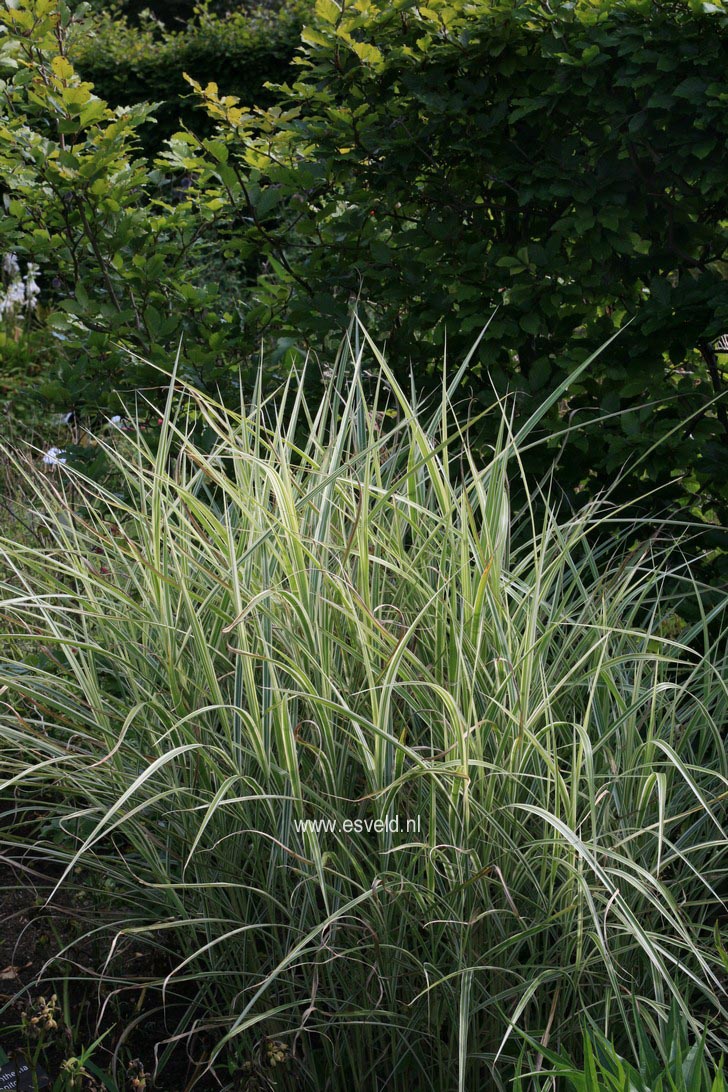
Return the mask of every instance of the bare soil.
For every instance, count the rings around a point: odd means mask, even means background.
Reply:
[[[124,977],[132,982],[138,969],[139,987],[120,994],[105,986],[100,973],[107,955],[104,945],[85,937],[91,928],[102,921],[100,908],[82,894],[70,905],[62,891],[47,905],[55,882],[33,867],[13,867],[0,857],[0,1047],[11,1059],[16,1051],[26,1058],[32,1044],[22,1026],[23,1018],[38,1012],[43,997],[47,1002],[54,993],[67,1017],[59,1016],[59,1027],[47,1036],[39,1061],[54,1080],[65,1060],[76,1055],[106,1030],[107,1036],[92,1056],[97,1076],[83,1085],[88,1092],[103,1088],[100,1075],[114,1076],[118,1092],[133,1088],[134,1069],[128,1068],[133,1058],[140,1061],[147,1078],[144,1088],[158,1092],[185,1092],[194,1078],[195,1067],[184,1049],[177,1050],[156,1081],[151,1079],[155,1066],[155,1048],[170,1032],[156,1006],[146,1013],[144,979],[150,972],[149,953],[131,950],[123,951]],[[194,1085],[196,1092],[220,1089],[222,1083],[208,1076]]]

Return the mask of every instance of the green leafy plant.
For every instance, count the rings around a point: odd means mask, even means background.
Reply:
[[[726,1086],[722,1058],[717,1067],[708,1062],[705,1033],[690,1044],[688,1021],[673,1002],[665,1021],[659,1023],[651,1022],[657,1048],[653,1047],[645,1030],[643,1013],[635,1009],[633,1025],[640,1049],[634,1066],[624,1059],[607,1037],[594,1028],[584,1035],[583,1046],[584,1062],[578,1066],[568,1057],[533,1044],[538,1049],[540,1059],[549,1062],[543,1070],[528,1075],[535,1088],[551,1087],[554,1080],[579,1092],[667,1092],[723,1092]],[[516,1082],[516,1088],[523,1089],[525,1077],[521,1074]]]
[[[65,410],[119,413],[118,393],[153,387],[158,375],[129,349],[153,362],[165,358],[170,346],[184,341],[183,368],[200,383],[215,387],[229,371],[228,344],[239,334],[239,322],[222,307],[219,280],[208,276],[208,259],[215,246],[216,202],[193,209],[182,193],[165,192],[162,181],[136,153],[139,128],[152,119],[152,106],[141,104],[111,110],[76,73],[66,53],[66,37],[73,18],[66,5],[48,0],[14,0],[3,5],[7,31],[0,40],[0,92],[5,103],[0,133],[0,180],[4,188],[7,213],[0,224],[0,243],[41,268],[49,341],[55,345],[52,361],[37,392]]]
[[[104,988],[163,1005],[171,1041],[159,1047],[162,1069],[173,1045],[191,1039],[221,1080],[349,1090],[505,1087],[518,1060],[518,1030],[540,1040],[546,1027],[558,1029],[558,1049],[577,1053],[585,1013],[622,1047],[638,1049],[628,998],[656,1017],[672,1000],[714,1054],[725,1048],[725,994],[713,931],[724,873],[727,761],[721,734],[727,708],[724,603],[670,636],[667,622],[704,594],[671,540],[649,536],[606,502],[559,513],[544,484],[528,488],[547,513],[512,509],[509,497],[548,401],[514,433],[508,406],[495,405],[501,436],[487,463],[474,455],[454,403],[468,360],[430,405],[408,399],[381,354],[358,327],[334,364],[322,399],[308,400],[305,376],[294,376],[274,400],[256,393],[235,413],[176,378],[171,383],[158,444],[133,431],[108,440],[108,456],[125,483],[121,497],[62,464],[32,487],[50,542],[43,547],[2,540],[0,598],[6,629],[37,647],[20,661],[0,660],[0,754],[3,855],[57,870],[59,892],[72,890],[82,866],[85,888],[98,893],[97,942],[105,949]],[[154,957],[130,972],[124,953],[145,946]],[[568,379],[550,397],[566,396]]]
[[[278,87],[279,103],[261,112],[235,101],[224,85],[195,88],[218,127],[217,140],[203,146],[188,133],[174,139],[167,159],[238,209],[237,232],[251,251],[268,257],[248,321],[305,345],[317,345],[336,324],[345,329],[352,300],[358,299],[367,323],[390,346],[404,383],[412,360],[419,390],[437,381],[444,346],[463,354],[488,313],[499,307],[468,372],[473,397],[487,406],[493,390],[517,392],[516,417],[523,421],[580,359],[633,317],[617,356],[590,369],[541,423],[545,431],[560,432],[565,417],[582,427],[572,441],[580,457],[561,467],[560,484],[570,497],[598,492],[619,476],[624,498],[661,485],[657,506],[676,500],[696,516],[725,522],[726,443],[725,360],[716,355],[711,342],[728,328],[726,204],[725,11],[722,4],[628,0],[603,3],[494,0],[438,0],[423,7],[409,0],[318,0],[303,30],[298,79]]]
[[[18,1027],[3,1030],[20,1033],[23,1046],[14,1048],[11,1058],[0,1047],[0,1066],[14,1066],[16,1083],[9,1087],[36,1092],[43,1088],[50,1088],[52,1092],[118,1092],[117,1086],[99,1070],[93,1059],[106,1034],[100,1036],[88,1046],[74,1053],[74,1034],[66,997],[63,1011],[58,996],[54,993],[48,997],[23,998],[18,1003],[21,1018]],[[144,1071],[135,1061],[129,1068],[130,1072],[142,1073],[142,1082],[137,1087],[143,1088]],[[57,1068],[55,1079],[48,1076]]]

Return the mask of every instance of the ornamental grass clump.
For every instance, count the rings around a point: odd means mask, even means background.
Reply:
[[[649,537],[605,502],[576,513],[557,510],[543,482],[516,512],[508,502],[539,414],[513,436],[503,406],[500,444],[487,460],[476,454],[453,407],[462,368],[433,407],[410,402],[367,338],[360,352],[342,352],[322,397],[308,400],[303,378],[292,378],[274,400],[253,395],[237,414],[175,380],[158,434],[134,429],[104,440],[116,480],[114,493],[63,464],[30,480],[47,544],[2,542],[2,612],[11,647],[33,648],[21,662],[0,662],[3,854],[53,876],[56,899],[79,884],[100,892],[94,938],[106,954],[103,988],[164,1007],[170,1041],[206,1044],[205,1063],[220,1073],[254,1073],[282,1088],[436,1090],[506,1086],[525,1034],[550,1049],[578,1053],[584,1020],[618,1040],[623,1056],[636,1049],[632,1005],[656,1029],[675,1005],[715,1058],[726,1045],[724,977],[714,939],[726,862],[725,641],[719,608],[681,628],[681,603],[702,598],[667,530]],[[71,945],[63,954],[76,977],[89,973]],[[124,962],[147,944],[154,958]]]

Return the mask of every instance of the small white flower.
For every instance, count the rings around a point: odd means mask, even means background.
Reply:
[[[56,447],[52,447],[43,455],[42,460],[45,465],[54,466],[65,464],[67,460],[65,456],[65,449],[61,449]]]
[[[18,280],[10,284],[7,291],[7,299],[13,304],[21,304],[24,302],[25,294],[25,288],[22,282]]]
[[[12,279],[20,276],[20,269],[16,254],[12,252],[10,252],[4,255],[2,263],[2,272]]]
[[[38,266],[33,263],[28,263],[25,279],[24,298],[25,306],[31,311],[36,309],[37,305],[37,299],[40,294],[40,289],[35,278],[38,273]]]
[[[0,314],[11,313],[15,311],[18,307],[22,307],[25,300],[25,287],[22,281],[18,280],[12,282],[8,287],[4,295],[0,297]]]
[[[119,415],[113,415],[109,420],[109,424],[115,428],[120,429],[124,427],[124,418]]]

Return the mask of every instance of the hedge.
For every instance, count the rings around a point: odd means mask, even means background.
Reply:
[[[81,77],[93,83],[96,94],[113,106],[125,106],[143,102],[157,102],[155,130],[147,128],[144,138],[145,151],[153,155],[181,124],[204,133],[206,124],[204,113],[194,106],[183,73],[187,73],[204,85],[213,82],[245,103],[266,105],[272,102],[272,93],[264,88],[267,81],[285,79],[300,36],[303,6],[296,2],[248,11],[240,10],[222,16],[198,7],[195,18],[181,29],[166,27],[149,13],[137,23],[118,11],[92,13],[73,30],[68,53]]]

